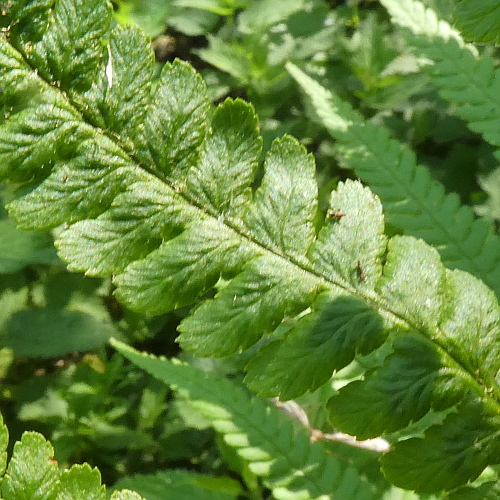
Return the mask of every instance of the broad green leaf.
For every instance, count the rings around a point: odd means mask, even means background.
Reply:
[[[56,162],[52,172],[44,182],[25,197],[11,203],[9,207],[11,216],[15,217],[19,225],[26,229],[37,227],[52,228],[66,221],[76,222],[87,214],[91,213],[98,216],[121,190],[121,182],[125,177],[130,181],[136,174],[130,170],[130,162],[117,147],[105,139],[99,143],[91,139],[81,141],[71,161]]]
[[[90,313],[48,307],[46,308],[35,308],[19,311],[10,318],[5,326],[6,336],[4,341],[6,345],[14,350],[17,355],[51,357],[60,356],[72,351],[86,351],[100,346],[106,343],[111,336],[116,335],[117,329],[111,322],[102,321]]]
[[[367,288],[372,288],[380,277],[381,271],[380,258],[385,251],[386,239],[383,234],[384,224],[381,205],[379,201],[370,191],[359,184],[351,181],[340,183],[337,189],[331,195],[326,221],[309,253],[311,259],[323,273],[327,272],[331,278],[341,280],[348,286]]]
[[[130,27],[121,27],[117,26],[113,28],[107,49],[105,70],[98,73],[97,79],[92,86],[83,96],[85,106],[83,111],[90,121],[101,128],[110,130],[119,135],[124,147],[128,150],[134,146],[126,140],[142,140],[143,128],[142,124],[150,104],[150,97],[154,68],[154,55],[147,38],[140,30]]]
[[[436,327],[445,313],[445,297],[442,292],[445,287],[445,269],[440,261],[438,251],[427,245],[423,241],[408,237],[393,237],[389,242],[387,259],[384,269],[384,275],[378,286],[381,294],[391,305],[391,309],[397,313],[402,314],[421,329],[432,329]],[[418,293],[415,293],[415,276],[418,276]]]
[[[79,120],[75,111],[67,108],[58,96],[52,96],[49,102],[37,105],[34,109],[26,109],[11,117],[8,123],[3,126],[0,132],[0,160],[9,158],[9,162],[5,162],[0,168],[0,178],[4,179],[7,175],[18,182],[39,179],[43,172],[53,167],[59,154],[64,154],[69,149],[76,146],[77,141],[82,141],[87,137],[87,133],[80,126]]]
[[[21,231],[17,229],[13,222],[7,219],[0,219],[0,273],[13,273],[18,271],[27,265],[39,263],[44,264],[50,264],[58,262],[53,245],[48,235]]]
[[[28,40],[33,39],[38,40],[46,29],[49,19],[48,10],[53,4],[53,0],[17,0],[19,1],[3,3],[2,15],[0,21],[4,27],[10,27],[22,40],[25,36]]]
[[[110,19],[109,13],[110,5],[100,0],[59,0],[54,6],[50,24],[47,28],[41,41],[33,47],[26,46],[26,56],[37,69],[44,78],[51,82],[56,83],[69,92],[87,90],[90,85],[90,76],[97,67],[102,56],[102,48],[101,39],[109,29]],[[67,43],[69,37],[72,43]]]
[[[13,454],[8,466],[1,488],[3,500],[56,500],[59,488],[59,474],[57,462],[53,459],[53,448],[40,434],[32,432],[25,432],[22,437],[14,446]]]
[[[182,199],[166,186],[153,182],[135,182],[127,190],[116,197],[110,210],[96,219],[83,221],[73,225],[68,231],[64,232],[58,242],[58,248],[62,256],[72,260],[72,269],[89,269],[86,274],[102,275],[123,269],[130,262],[147,254],[160,243],[162,235],[168,235],[177,218],[197,212],[182,203]],[[75,257],[74,249],[89,242],[86,252]],[[96,263],[89,270],[90,263]]]
[[[342,388],[337,395],[333,396],[328,403],[331,424],[360,439],[366,439],[397,431],[422,418],[433,406],[438,410],[449,407],[459,402],[464,388],[459,386],[453,386],[459,382],[453,380],[454,367],[444,366],[436,353],[429,344],[409,333],[397,338],[393,345],[393,352],[385,359],[384,364],[373,373],[367,373],[364,382],[354,381]]]
[[[445,496],[446,500],[500,500],[500,481],[488,482],[484,483],[479,486],[467,486],[459,489],[449,495]]]
[[[456,413],[450,413],[440,426],[431,427],[425,434],[425,439],[414,438],[397,443],[390,452],[382,457],[382,464],[385,475],[392,483],[410,489],[418,488],[422,492],[444,489],[449,490],[461,485],[464,477],[475,479],[489,463],[498,463],[500,456],[498,448],[500,418],[496,410],[483,408],[478,399],[468,399],[458,406]],[[483,416],[480,426],[477,425],[477,415]]]
[[[145,256],[160,243],[162,233],[168,234],[168,227],[177,216],[186,211],[186,206],[182,204],[180,197],[166,186],[153,182],[139,182],[131,184],[125,192],[119,194],[108,211],[97,218],[78,222],[62,233],[56,244],[60,255],[71,263],[69,267],[73,270],[85,270],[88,275],[102,275],[122,270],[132,261]],[[74,252],[78,248],[85,248],[80,252]]]

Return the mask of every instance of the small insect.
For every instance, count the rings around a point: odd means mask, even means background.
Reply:
[[[327,217],[330,218],[334,218],[339,219],[345,216],[346,216],[346,214],[340,210],[336,210],[336,211],[329,210],[327,213]]]
[[[70,177],[66,174],[63,174],[62,177],[63,182],[66,183],[69,178]]]
[[[362,281],[366,279],[366,275],[363,269],[359,260],[357,262],[356,271],[359,279]]]

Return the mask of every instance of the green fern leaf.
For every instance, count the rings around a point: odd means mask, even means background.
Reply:
[[[155,315],[200,300],[198,307],[180,324],[181,344],[199,355],[225,356],[261,343],[249,364],[248,382],[262,393],[288,398],[316,389],[356,356],[371,353],[388,340],[393,351],[360,382],[341,389],[327,405],[332,421],[358,435],[374,437],[381,432],[401,431],[431,410],[450,413],[422,438],[398,442],[384,460],[385,473],[399,485],[423,490],[455,487],[475,478],[484,465],[498,463],[500,390],[498,384],[500,322],[498,303],[483,283],[462,271],[445,269],[434,249],[411,236],[385,238],[380,200],[358,182],[341,183],[332,195],[325,223],[316,235],[317,190],[313,160],[290,136],[275,141],[265,157],[263,182],[252,194],[260,143],[257,122],[250,105],[230,99],[212,111],[201,79],[187,63],[166,64],[157,81],[149,82],[154,66],[143,37],[132,28],[111,28],[100,45],[93,42],[108,21],[100,20],[81,55],[80,75],[74,76],[77,53],[69,57],[61,45],[68,33],[53,20],[80,5],[80,1],[60,0],[54,6],[43,4],[31,29],[27,2],[0,41],[0,84],[3,102],[10,110],[0,129],[1,176],[23,186],[9,213],[26,229],[65,227],[56,244],[70,268],[94,275],[113,275],[118,297],[131,308]],[[498,241],[484,222],[473,222],[469,209],[459,209],[456,197],[445,197],[439,185],[431,183],[426,171],[415,167],[413,156],[369,127],[345,105],[342,113],[330,113],[344,138],[367,129],[366,141],[356,142],[352,154],[368,177],[372,171],[362,155],[371,150],[388,156],[387,185],[379,181],[380,196],[386,199],[390,215],[440,247],[448,266],[468,268],[498,286]],[[290,477],[290,463],[275,457],[267,448],[255,450],[239,444],[262,476],[273,470],[272,488],[281,496],[303,484],[299,475]],[[337,464],[324,462],[324,450],[303,438],[295,444],[321,477],[338,477]],[[418,475],[410,473],[413,465],[412,445],[427,458]],[[400,185],[413,196],[403,202],[391,178],[401,169]],[[270,410],[257,402],[253,419],[264,422]],[[463,439],[454,439],[459,422],[474,429]],[[373,419],[353,398],[378,409],[381,417]],[[317,494],[335,489],[330,479],[320,479]],[[285,318],[292,327],[282,335],[270,335]],[[145,59],[137,62],[135,52],[124,50],[127,39]],[[217,403],[216,420],[228,424]],[[211,299],[204,298],[217,284],[217,294]],[[420,363],[413,361],[413,352],[422,353]],[[471,466],[481,448],[480,465]],[[371,177],[376,189],[380,171]],[[409,388],[401,386],[402,371]],[[45,47],[55,47],[50,59]],[[130,97],[129,84],[139,94]],[[31,97],[20,105],[19,95]],[[128,128],[127,117],[137,120]],[[134,87],[136,78],[146,84]],[[99,8],[99,0],[87,4]]]
[[[305,429],[294,432],[291,420],[282,413],[259,398],[251,398],[245,390],[223,379],[202,372],[185,365],[137,352],[119,341],[112,341],[113,346],[135,364],[166,384],[173,386],[187,396],[190,403],[211,421],[216,431],[223,435],[225,440],[248,463],[251,470],[263,478],[265,485],[272,490],[274,498],[281,500],[292,498],[310,499],[335,498],[363,500],[373,498],[368,484],[361,479],[353,468],[337,458],[327,453],[321,442],[310,443],[308,434]]]
[[[474,39],[475,42],[482,43],[494,42],[498,43],[500,40],[500,2],[497,0],[485,0],[480,4],[470,0],[463,0],[457,4],[454,14],[458,25],[465,36]]]
[[[403,229],[406,233],[423,239],[437,248],[446,266],[466,270],[481,278],[500,296],[500,238],[494,234],[491,225],[482,219],[476,219],[471,207],[460,205],[458,197],[455,193],[446,194],[442,185],[432,179],[426,168],[417,164],[414,153],[395,140],[390,138],[387,131],[363,119],[350,105],[322,87],[295,66],[289,63],[288,69],[310,99],[316,112],[332,136],[339,141],[339,149],[362,180],[366,181],[383,202],[387,218],[390,223]]]
[[[97,469],[93,469],[87,464],[73,466],[70,470],[62,472],[60,478],[60,491],[57,500],[104,500],[106,497],[106,490],[105,486],[101,486],[101,475]]]
[[[21,440],[15,443],[12,457],[5,472],[6,452],[8,437],[8,433],[0,413],[0,446],[1,454],[0,473],[1,495],[2,499],[9,500],[106,500],[106,488],[101,483],[101,476],[97,468],[91,468],[88,464],[74,465],[68,470],[60,471],[57,462],[53,459],[54,451],[52,446],[41,434],[34,432],[25,432],[22,436]],[[127,490],[113,493],[111,500],[144,500],[139,494]]]
[[[426,9],[416,0],[406,0],[402,2],[391,0],[383,0],[382,4],[386,7],[394,22],[406,28],[405,35],[416,54],[427,59],[432,63],[423,67],[433,76],[433,81],[438,87],[443,98],[455,104],[454,113],[467,122],[470,129],[482,135],[486,141],[495,146],[500,148],[500,70],[495,68],[495,60],[485,52],[479,57],[475,48],[470,45],[466,46],[461,38],[445,21],[437,20],[436,23],[439,28],[434,30],[428,28],[428,16],[435,16],[431,9]],[[420,16],[412,16],[408,13],[420,10]],[[484,21],[494,24],[493,20],[488,16]],[[480,6],[487,8],[483,1]]]
[[[388,10],[393,21],[397,24],[405,27],[416,33],[431,37],[438,36],[444,39],[454,39],[463,44],[463,39],[458,31],[452,28],[450,24],[445,21],[441,20],[433,9],[427,7],[422,1],[416,0],[381,0],[382,5]]]
[[[2,485],[2,498],[6,500],[55,500],[58,493],[58,485],[59,473],[57,464],[53,459],[53,448],[40,434],[33,432],[28,432],[23,434],[21,441],[17,442],[14,447],[13,455],[9,463]]]

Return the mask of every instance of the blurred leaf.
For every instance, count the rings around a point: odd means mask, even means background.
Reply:
[[[213,477],[196,473],[191,471],[175,470],[164,471],[153,475],[136,475],[121,480],[114,486],[121,488],[129,488],[137,491],[148,500],[163,500],[170,498],[177,500],[193,500],[197,499],[210,500],[235,500],[242,491],[241,485],[236,480],[225,477]]]
[[[117,334],[116,327],[110,322],[104,322],[100,321],[90,314],[84,312],[50,308],[41,308],[18,311],[10,318],[6,326],[7,337],[6,344],[13,349],[18,355],[52,357],[65,354],[72,351],[86,351],[102,345],[112,336]]]
[[[123,0],[118,2],[119,8],[115,15],[116,19],[122,24],[136,24],[151,37],[156,37],[164,31],[167,23],[167,19],[172,9],[172,0]]]
[[[235,10],[247,7],[250,2],[247,0],[175,0],[174,4],[178,7],[186,7],[203,10],[207,11],[220,16],[225,16],[232,15]]]
[[[31,264],[53,264],[58,262],[55,250],[51,240],[48,234],[19,230],[11,220],[5,218],[0,221],[0,273],[14,273]]]

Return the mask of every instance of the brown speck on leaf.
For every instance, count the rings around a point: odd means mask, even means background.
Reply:
[[[330,218],[334,218],[339,219],[345,216],[346,216],[346,214],[340,210],[333,211],[331,210],[327,212],[327,217]]]
[[[366,275],[363,269],[359,260],[358,259],[356,269],[358,276],[358,278],[362,281],[366,279]]]

